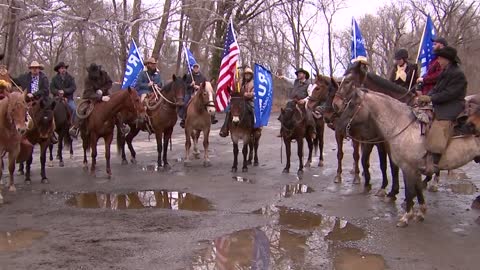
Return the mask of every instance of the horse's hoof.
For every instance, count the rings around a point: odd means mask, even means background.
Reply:
[[[49,184],[49,182],[48,178],[43,178],[41,181],[42,184]]]
[[[19,170],[18,172],[17,170],[17,175],[21,176],[25,174],[23,170]]]
[[[364,188],[364,193],[367,194],[371,191],[372,187],[370,184],[369,185],[365,185]]]
[[[393,196],[387,195],[384,199],[385,202],[388,203],[394,203],[396,200],[396,196]]]
[[[353,180],[353,184],[360,184],[361,183],[360,176],[357,174],[356,174]]]
[[[200,153],[194,153],[194,155],[193,155],[195,159],[200,159]]]
[[[121,164],[122,165],[128,165],[128,161],[124,159],[122,159]]]
[[[254,161],[253,166],[256,166],[254,167],[259,166],[259,161]]]
[[[242,168],[242,172],[248,172],[248,168],[247,167],[243,167],[245,168]]]
[[[29,179],[27,179],[23,182],[25,182],[25,185],[31,185],[31,180]]]
[[[210,167],[211,165],[210,161],[204,161],[203,166],[206,167]]]
[[[334,183],[341,183],[342,181],[342,180],[341,176],[337,175],[334,179]]]
[[[10,191],[8,192],[16,192],[16,188],[15,185],[10,185],[8,190]]]
[[[74,159],[74,155],[72,153],[70,156],[71,161],[72,160]]]
[[[231,172],[236,173],[237,172],[237,168],[236,167],[232,167]]]
[[[112,179],[112,174],[110,173],[108,174],[107,175],[107,179],[110,180]]]
[[[163,167],[165,171],[166,170],[170,170],[171,168],[170,164],[168,163],[164,163]]]
[[[59,162],[59,167],[64,167],[64,162],[62,161]]]
[[[247,165],[252,165],[252,161],[250,160],[248,160],[247,163]]]
[[[419,222],[423,222],[425,219],[424,215],[420,213],[419,213],[414,217],[414,221]]]
[[[304,167],[309,168],[311,167],[311,163],[309,162],[307,162],[304,166]]]
[[[429,185],[427,189],[429,192],[438,192],[438,186],[436,185]]]
[[[137,164],[137,162],[135,158],[133,158],[130,160],[131,164]]]
[[[289,173],[289,169],[285,168],[284,168],[282,172],[283,173]]]
[[[385,189],[380,189],[376,192],[375,196],[380,197],[386,197],[387,193],[386,193]]]
[[[186,160],[185,158],[184,162],[184,166],[187,167],[189,167],[191,164],[190,160]]]
[[[408,222],[401,220],[397,222],[396,226],[400,228],[404,228],[408,226]]]
[[[320,160],[318,164],[318,167],[323,167],[324,165],[324,164],[323,160]]]
[[[53,160],[50,160],[48,164],[48,167],[54,167],[54,165]]]

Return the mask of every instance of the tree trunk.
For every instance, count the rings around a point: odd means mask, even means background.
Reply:
[[[178,50],[177,57],[176,65],[175,74],[180,74],[180,70],[182,61],[182,56],[184,41],[184,10],[182,6],[179,24],[179,37],[180,41],[179,42],[179,46]]]
[[[328,49],[329,65],[330,77],[333,77],[333,67],[332,50],[332,42],[331,25],[331,20],[329,23],[327,23],[328,30],[327,34],[328,38]]]
[[[16,61],[17,61],[16,57],[18,49],[17,46],[18,42],[18,38],[16,34],[17,26],[17,15],[19,6],[15,0],[12,0],[8,10],[8,20],[7,20],[9,24],[8,28],[7,41],[6,56],[5,54],[6,60],[6,65],[11,71],[15,70],[16,66]]]
[[[141,4],[142,6],[141,0],[134,0],[133,5],[133,12],[132,19],[133,21],[137,20],[141,18]],[[133,24],[131,32],[131,36],[137,45],[138,47],[139,45],[139,35],[140,23],[138,22]]]
[[[164,38],[167,26],[168,26],[168,21],[170,13],[171,4],[171,0],[165,0],[163,14],[161,21],[159,30],[157,35],[152,53],[152,57],[156,58],[154,59],[159,59],[161,49],[162,49],[164,42]]]

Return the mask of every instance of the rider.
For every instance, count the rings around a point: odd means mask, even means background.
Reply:
[[[67,65],[62,61],[57,64],[54,68],[54,71],[58,73],[52,78],[50,86],[51,91],[53,96],[65,97],[67,99],[67,103],[70,109],[72,116],[72,122],[75,122],[76,112],[75,114],[76,109],[76,105],[74,101],[74,93],[76,90],[76,85],[74,77],[70,75],[67,71],[69,65]]]
[[[136,85],[139,94],[141,98],[141,103],[143,103],[147,95],[152,92],[154,87],[162,88],[162,81],[159,73],[157,69],[157,61],[153,57],[148,59],[145,63],[147,69],[141,72],[138,77]]]
[[[90,100],[92,102],[108,102],[110,99],[109,95],[109,91],[112,86],[112,81],[110,77],[107,72],[101,69],[101,66],[94,63],[92,63],[87,69],[88,74],[85,80],[84,85],[84,91],[82,97],[82,99]],[[78,136],[79,128],[85,120],[78,118],[70,130],[70,135],[75,138]]]
[[[417,65],[407,61],[409,57],[407,49],[399,49],[395,54],[394,58],[396,63],[394,67],[391,72],[390,79],[394,83],[403,87],[410,90],[411,84],[416,82],[418,76]]]
[[[293,85],[292,91],[288,97],[292,100],[296,100],[300,105],[304,105],[309,95],[308,90],[311,83],[309,82],[310,75],[307,71],[302,68],[296,69],[295,75],[298,77],[295,79],[290,79],[283,76],[278,77],[287,81]],[[309,133],[313,140],[316,136],[316,125],[311,111],[307,109],[307,115],[306,113],[307,121],[307,129],[309,129]]]
[[[254,108],[254,102],[253,104],[254,94],[254,90],[253,71],[251,68],[247,67],[244,71],[243,76],[241,83],[241,87],[240,91],[243,95],[248,104],[248,108],[250,112],[253,112]],[[222,137],[227,137],[229,134],[229,125],[230,113],[228,110],[226,113],[225,120],[221,128],[219,135]]]
[[[435,85],[439,77],[442,72],[442,68],[439,63],[435,57],[428,66],[426,74],[423,77],[419,77],[416,82],[418,83],[421,90],[418,94],[420,95],[424,95],[428,94]],[[433,40],[433,48],[434,52],[447,46],[449,46],[445,38],[440,37]]]
[[[453,124],[457,117],[464,109],[467,84],[466,78],[463,72],[458,65],[460,61],[457,55],[457,49],[447,46],[436,51],[437,60],[444,71],[440,75],[436,84],[429,94],[419,96],[418,101],[425,103],[432,102],[435,115],[429,132],[426,139],[426,148],[431,159],[427,158],[426,166],[422,169],[427,176],[439,172],[438,164],[442,155],[446,149],[449,140],[453,132]]]

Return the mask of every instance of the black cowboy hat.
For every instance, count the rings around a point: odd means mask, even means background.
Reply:
[[[432,42],[439,43],[446,47],[447,45],[448,47],[448,43],[446,39],[442,37],[436,37],[438,38],[434,38],[433,37]]]
[[[302,68],[300,68],[296,70],[295,75],[298,75],[298,73],[304,73],[307,80],[311,77],[310,76],[309,72],[308,72]]]
[[[448,46],[445,47],[434,51],[434,52],[436,56],[445,58],[454,63],[460,63],[460,60],[457,55],[457,51],[455,48]]]
[[[58,70],[62,67],[66,68],[67,70],[69,66],[70,65],[66,65],[63,61],[61,62],[60,62],[54,67],[54,71],[57,72],[58,72]]]
[[[398,49],[400,50],[396,51],[394,58],[395,60],[408,59],[409,55],[408,56],[408,51],[405,49]]]
[[[101,65],[97,65],[96,63],[91,63],[89,67],[87,67],[87,71],[94,71],[99,70],[101,69]]]

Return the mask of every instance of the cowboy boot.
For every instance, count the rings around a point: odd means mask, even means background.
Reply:
[[[225,116],[225,119],[220,131],[219,134],[222,137],[227,137],[229,134],[229,126],[230,112],[227,112]]]

